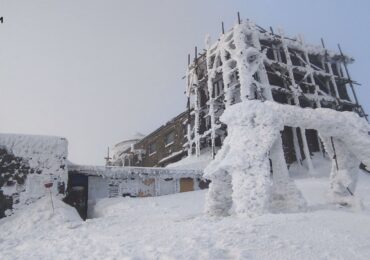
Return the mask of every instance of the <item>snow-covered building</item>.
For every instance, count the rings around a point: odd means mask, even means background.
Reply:
[[[140,156],[141,155],[141,151],[137,149],[135,151],[134,146],[137,142],[139,142],[143,137],[144,139],[144,135],[140,133],[136,133],[133,137],[127,140],[124,140],[114,145],[112,151],[112,159],[109,163],[116,166],[120,166],[131,165],[133,162],[135,154],[136,156]],[[108,159],[110,159],[109,156],[108,154]]]
[[[139,197],[158,196],[203,189],[208,187],[208,182],[202,178],[203,170],[170,169],[155,167],[144,167],[96,166],[68,165],[68,171],[69,175],[66,202],[76,207],[80,214],[85,220],[88,215],[88,212],[95,204],[98,200],[103,198],[124,197]]]
[[[154,167],[163,167],[171,163],[178,161],[187,155],[187,149],[183,148],[186,141],[186,136],[188,116],[188,112],[182,112],[149,134],[133,140],[123,141],[115,145],[113,149],[113,160],[108,162],[109,165],[118,166]]]

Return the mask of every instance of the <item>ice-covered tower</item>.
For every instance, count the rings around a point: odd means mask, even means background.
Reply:
[[[316,107],[330,108],[341,111],[355,111],[361,116],[367,117],[358,102],[354,89],[355,84],[348,75],[347,64],[353,62],[353,58],[343,55],[341,49],[337,52],[326,50],[323,40],[321,45],[316,46],[305,43],[302,37],[286,37],[280,29],[276,34],[272,29],[268,31],[249,21],[240,21],[230,30],[221,34],[218,40],[212,44],[208,36],[206,40],[206,51],[196,57],[187,70],[187,89],[189,116],[188,137],[188,154],[199,155],[201,149],[208,148],[214,156],[227,134],[227,126],[218,120],[227,107],[244,100],[253,99],[270,100],[280,103],[303,107],[318,108]],[[323,150],[322,143],[319,139],[315,130],[299,128],[285,127],[282,136],[282,144],[287,164],[297,161],[305,164],[312,171],[311,153]]]

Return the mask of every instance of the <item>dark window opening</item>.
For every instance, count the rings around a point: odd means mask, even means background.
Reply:
[[[173,144],[175,140],[175,132],[173,131],[165,135],[164,142],[165,140],[165,146],[167,146]]]

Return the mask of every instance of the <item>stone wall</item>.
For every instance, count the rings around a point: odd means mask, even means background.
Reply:
[[[19,135],[11,134],[0,134],[0,218],[11,214],[14,209],[30,203],[45,195],[46,191],[44,184],[49,182],[53,185],[51,189],[54,194],[63,193],[66,185],[67,177],[66,159],[67,157],[67,141],[65,138],[45,136]]]

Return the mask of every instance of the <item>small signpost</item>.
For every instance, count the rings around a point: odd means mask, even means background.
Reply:
[[[53,182],[49,181],[44,183],[44,187],[49,190],[49,191],[51,202],[52,207],[53,211],[53,215],[54,213],[54,207],[53,203],[52,194],[51,188],[53,187]]]

